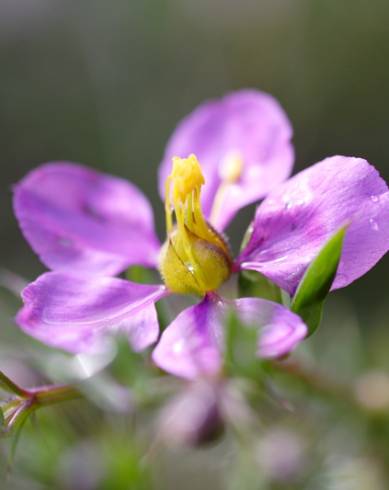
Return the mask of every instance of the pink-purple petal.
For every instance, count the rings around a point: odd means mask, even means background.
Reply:
[[[299,316],[279,304],[258,298],[244,298],[229,302],[215,301],[205,298],[202,302],[183,311],[167,328],[163,333],[158,344],[153,353],[153,360],[162,369],[174,375],[188,379],[195,379],[202,376],[215,376],[219,373],[222,363],[222,353],[224,346],[224,335],[223,331],[227,314],[233,308],[242,323],[242,328],[254,328],[258,330],[258,357],[273,359],[281,357],[291,352],[307,335],[307,328]]]
[[[217,374],[221,366],[220,345],[220,337],[222,333],[222,325],[217,305],[206,298],[201,303],[183,310],[163,333],[159,342],[153,353],[153,360],[160,368],[174,375],[188,379],[194,379],[201,376],[211,376]]]
[[[48,345],[60,348],[75,353],[97,351],[108,335],[122,332],[128,335],[130,343],[136,351],[146,348],[158,339],[159,328],[154,303],[167,294],[164,286],[139,284],[116,278],[104,277],[85,279],[60,272],[50,272],[44,274],[25,288],[22,294],[24,305],[17,316],[17,322],[23,331]]]
[[[14,209],[24,236],[47,267],[54,270],[72,271],[81,275],[91,274],[114,275],[132,264],[140,264],[153,267],[156,263],[159,246],[154,230],[152,210],[145,196],[132,184],[122,179],[103,174],[83,166],[66,162],[57,162],[43,165],[32,171],[14,187]]]
[[[363,159],[350,157],[333,156],[301,172],[281,186],[264,200],[257,210],[253,225],[253,232],[250,240],[237,261],[241,268],[255,270],[263,274],[289,293],[293,294],[306,269],[326,242],[341,226],[348,224],[340,265],[332,289],[344,287],[367,272],[389,250],[389,196],[388,187],[373,166]]]
[[[243,169],[241,177],[237,182],[226,187],[218,207],[220,211],[213,216],[212,224],[220,230],[224,228],[239,209],[263,197],[272,189],[290,175],[294,159],[294,151],[291,143],[292,129],[287,116],[277,101],[269,95],[259,91],[247,89],[231,93],[220,99],[205,102],[180,122],[169,140],[159,172],[160,195],[164,196],[164,183],[171,169],[171,160],[173,156],[187,157],[191,153],[195,153],[201,164],[206,180],[202,195],[202,203],[205,214],[209,219],[217,190],[221,183],[220,174],[223,170],[223,163],[232,155],[240,155],[243,162]]]
[[[235,301],[235,306],[241,321],[248,325],[259,329],[258,352],[258,357],[272,359],[282,357],[288,354],[295,349],[300,342],[306,337],[308,330],[300,317],[283,306],[279,304],[266,300],[258,298],[243,298]]]

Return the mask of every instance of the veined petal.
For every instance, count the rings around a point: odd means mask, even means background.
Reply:
[[[167,294],[165,286],[139,284],[116,278],[104,277],[84,279],[59,272],[50,272],[44,274],[24,289],[22,294],[24,305],[17,316],[17,324],[28,334],[49,345],[75,353],[92,351],[97,349],[106,336],[118,332],[124,332],[128,335],[130,343],[135,350],[142,350],[157,340],[159,329],[154,303]]]
[[[251,238],[237,261],[243,269],[257,270],[276,283],[280,287],[293,294],[306,269],[329,238],[342,226],[348,224],[341,260],[332,289],[344,287],[367,272],[389,250],[389,198],[388,187],[373,166],[363,159],[343,156],[333,156],[301,172],[278,188],[276,192],[267,197],[258,208],[255,216]]]
[[[173,322],[164,331],[158,344],[153,353],[153,360],[160,368],[170,373],[183,378],[192,379],[205,375],[215,375],[221,367],[220,344],[220,337],[222,333],[222,325],[217,304],[207,298],[200,303],[190,307],[181,312]]]
[[[80,275],[91,274],[114,275],[133,263],[153,267],[156,263],[159,246],[154,230],[152,210],[146,198],[135,186],[124,180],[100,173],[81,165],[64,162],[44,164],[31,172],[14,187],[14,209],[24,236],[45,265],[54,270],[69,270]]]
[[[289,353],[306,337],[308,330],[300,317],[283,306],[279,304],[266,300],[258,298],[242,298],[235,301],[235,306],[239,317],[242,322],[248,325],[259,329],[258,352],[258,356],[264,358],[279,358]]]
[[[218,302],[205,298],[202,302],[183,311],[167,328],[163,333],[158,344],[153,353],[153,360],[162,369],[174,375],[188,379],[194,379],[199,377],[216,375],[221,368],[224,343],[223,327],[229,310],[233,308],[243,324],[258,329],[258,356],[265,358],[276,358],[284,356],[293,350],[305,337],[308,331],[306,326],[299,316],[279,304],[259,298],[244,298],[230,302]]]
[[[272,189],[290,175],[294,159],[294,151],[291,144],[292,130],[286,114],[276,100],[268,94],[254,90],[241,90],[227,95],[221,99],[205,102],[180,122],[169,141],[160,167],[159,176],[160,193],[163,197],[165,181],[171,169],[171,161],[173,156],[186,157],[192,153],[196,154],[202,167],[206,181],[203,191],[202,202],[205,215],[217,229],[222,230],[240,208],[263,197]],[[233,176],[226,181],[226,174],[233,172]]]

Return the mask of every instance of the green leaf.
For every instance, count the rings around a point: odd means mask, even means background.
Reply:
[[[322,314],[323,304],[330,290],[332,284],[334,280],[341,256],[342,248],[347,226],[343,226],[327,242],[317,256],[307,269],[298,287],[291,304],[291,309],[301,317],[305,322],[309,330],[309,336],[316,330],[320,323]]]

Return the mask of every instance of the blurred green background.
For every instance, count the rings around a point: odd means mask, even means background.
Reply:
[[[151,198],[161,239],[164,233],[163,209],[157,193],[156,171],[167,140],[178,121],[202,101],[235,89],[253,87],[269,92],[278,98],[291,119],[295,131],[296,171],[335,153],[365,157],[389,181],[389,2],[385,0],[161,0],[0,0],[0,139],[1,143],[0,214],[0,265],[31,280],[44,269],[22,238],[12,213],[11,188],[26,172],[43,162],[54,160],[77,161],[133,181]],[[366,368],[387,368],[388,287],[389,259],[385,257],[373,271],[346,290],[337,292],[330,300],[325,323],[313,341],[312,351],[318,361],[351,378]],[[118,426],[107,435],[99,433],[93,443],[88,438],[75,442],[76,429],[66,426],[59,436],[47,430],[48,447],[23,467],[24,455],[33,450],[36,436],[26,440],[21,458],[24,472],[35,475],[34,486],[30,479],[17,481],[14,488],[53,488],[62,481],[63,488],[96,488],[94,482],[72,482],[70,466],[78,476],[77,458],[81,455],[98,467],[102,457],[110,470],[99,488],[149,488],[145,486],[126,486],[125,474],[130,455],[136,462],[138,447],[133,448]],[[359,425],[345,436],[339,428],[342,421],[316,407],[305,431],[311,444],[325,440],[314,456],[325,461],[324,467],[331,467],[328,486],[315,480],[307,485],[284,486],[280,483],[260,488],[356,489],[356,486],[336,486],[338,471],[376,475],[363,455],[367,428]],[[163,488],[194,488],[225,488],[214,476],[212,462],[222,458],[226,468],[231,454],[217,447],[210,455],[183,455],[179,470],[172,464],[165,467]],[[252,207],[241,213],[228,232],[235,248],[253,213]],[[326,457],[341,443],[357,447],[351,456],[333,469],[332,460]],[[1,319],[12,329],[12,318],[17,306],[14,301],[0,297]],[[389,487],[367,481],[361,489],[384,489]],[[70,445],[73,449],[58,463],[58,454]],[[45,428],[55,425],[55,417],[49,413]],[[296,429],[296,420],[281,422]],[[30,342],[21,335],[23,348]]]

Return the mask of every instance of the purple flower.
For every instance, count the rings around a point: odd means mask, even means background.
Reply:
[[[190,379],[204,375],[216,376],[221,368],[224,318],[232,307],[244,324],[258,330],[258,356],[275,359],[288,353],[307,335],[307,328],[298,316],[281,305],[259,298],[222,299],[215,291],[235,271],[242,269],[258,270],[281,287],[293,293],[304,271],[330,236],[345,222],[350,222],[340,267],[334,286],[340,288],[365,273],[388,250],[389,236],[384,224],[389,212],[388,188],[373,168],[365,160],[343,157],[330,158],[282,184],[290,172],[293,159],[290,125],[280,106],[269,96],[255,91],[241,91],[229,95],[221,100],[204,104],[181,123],[170,140],[160,170],[160,190],[165,199],[167,239],[161,248],[154,230],[151,208],[143,194],[131,184],[72,163],[54,163],[43,165],[26,176],[15,188],[14,201],[15,212],[24,235],[41,259],[53,271],[44,274],[23,290],[24,305],[17,317],[17,322],[25,332],[50,345],[73,352],[92,351],[100,348],[106,336],[119,331],[127,334],[134,350],[144,349],[157,341],[159,332],[155,303],[169,294],[197,294],[201,299],[199,303],[182,311],[163,333],[153,353],[154,362],[163,369],[178,376]],[[241,207],[270,193],[257,210],[250,241],[234,264],[228,245],[220,232]],[[113,277],[133,264],[159,267],[165,285],[144,285]],[[185,156],[196,151],[202,166],[194,155],[184,158],[171,158],[178,154]]]

